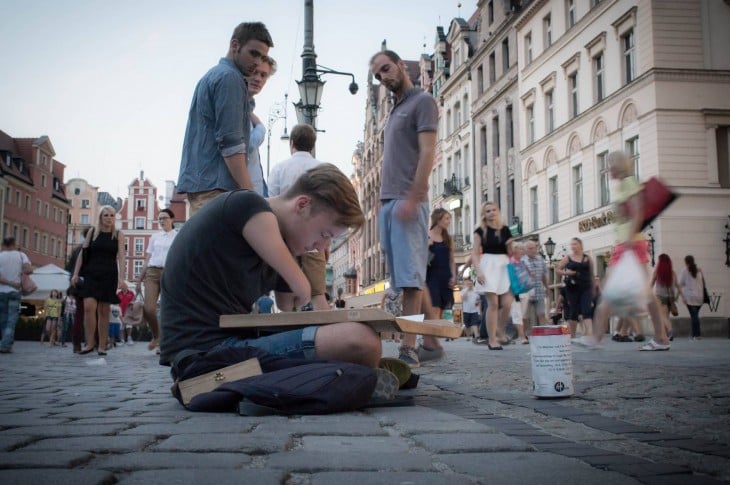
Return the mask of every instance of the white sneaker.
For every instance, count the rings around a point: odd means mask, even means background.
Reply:
[[[582,336],[577,338],[571,339],[572,344],[576,345],[590,349],[599,349],[603,347],[602,344],[597,341],[594,337],[590,336]]]
[[[134,342],[130,335],[126,341],[126,345],[130,345],[130,346],[134,344]]]

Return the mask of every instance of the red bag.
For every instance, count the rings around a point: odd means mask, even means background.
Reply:
[[[643,185],[641,192],[643,203],[644,219],[642,223],[641,230],[643,230],[651,224],[678,196],[665,184],[659,179],[655,177],[651,177]]]

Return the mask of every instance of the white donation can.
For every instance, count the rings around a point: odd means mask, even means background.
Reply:
[[[533,326],[530,337],[533,389],[533,394],[538,397],[554,398],[559,397],[569,397],[573,395],[573,378],[572,355],[570,331],[566,325],[550,325],[546,326]]]

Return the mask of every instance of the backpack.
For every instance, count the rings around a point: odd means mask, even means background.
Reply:
[[[218,412],[237,411],[243,415],[256,415],[279,414],[284,415],[307,414],[325,414],[352,411],[364,407],[369,401],[375,389],[377,378],[374,369],[364,366],[345,362],[297,359],[274,355],[253,347],[240,348],[224,347],[202,353],[184,351],[181,359],[176,358],[173,367],[173,376],[180,380],[194,377],[253,358],[258,358],[263,374],[225,383],[212,391],[199,394],[192,398],[185,407],[189,410],[203,412]],[[180,392],[173,385],[173,395],[182,403]]]

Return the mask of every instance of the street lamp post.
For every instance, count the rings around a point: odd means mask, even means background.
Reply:
[[[296,110],[298,123],[308,124],[316,130],[316,121],[317,113],[320,107],[321,98],[325,81],[321,80],[319,73],[351,76],[352,81],[348,87],[352,95],[356,94],[359,88],[355,82],[353,74],[339,71],[317,65],[316,60],[317,56],[315,52],[313,41],[313,0],[304,0],[304,41],[302,55],[302,80],[297,82],[301,98],[298,102],[294,104]]]
[[[272,106],[269,111],[269,115],[267,127],[267,153],[266,176],[267,183],[270,170],[270,163],[271,135],[272,129],[276,121],[283,118],[285,123],[284,132],[280,138],[282,140],[288,140],[289,136],[287,130],[287,107],[288,93],[286,93],[284,104],[277,103]]]

